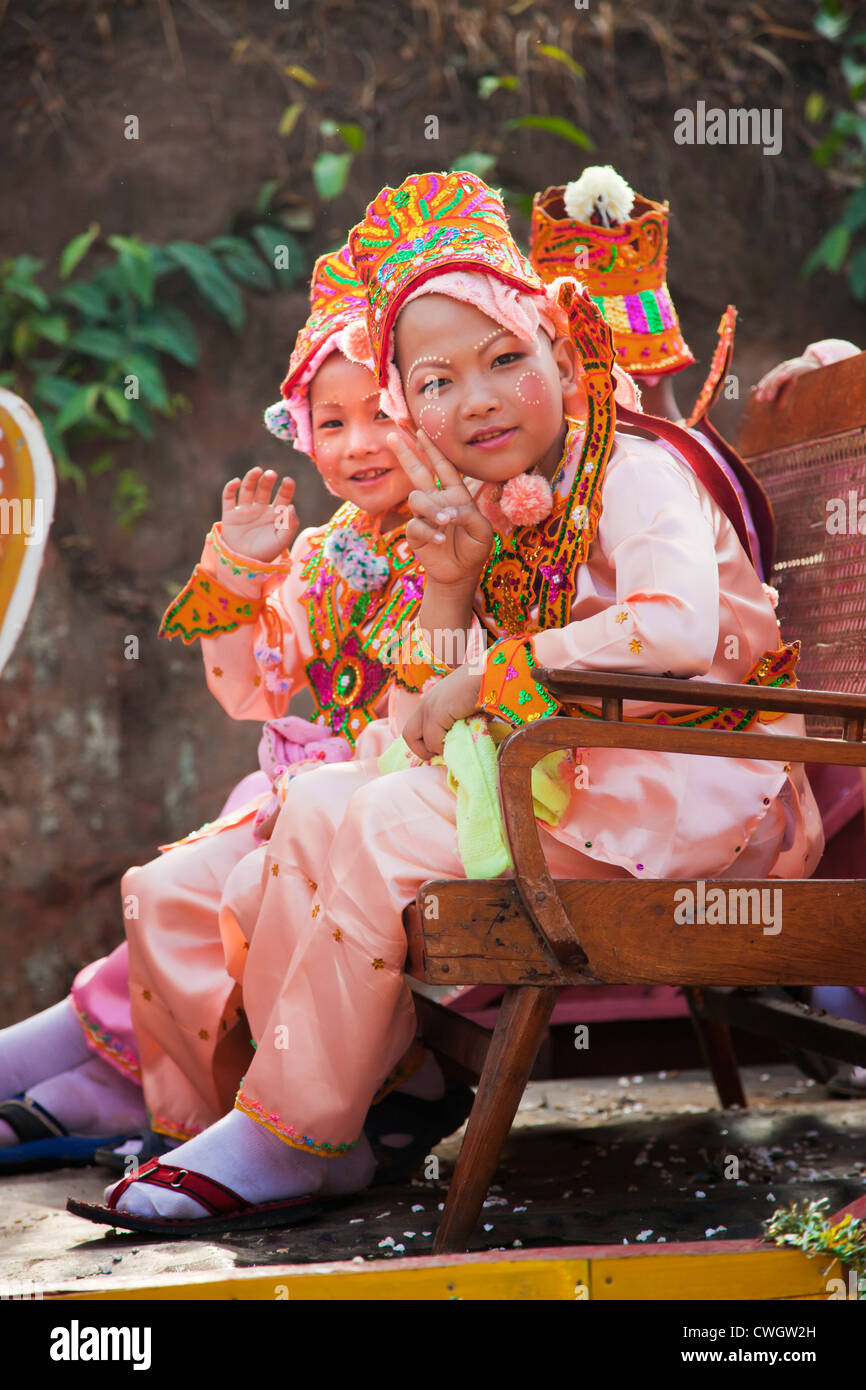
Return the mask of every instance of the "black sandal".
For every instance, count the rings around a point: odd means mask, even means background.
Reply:
[[[0,1103],[0,1118],[7,1123],[20,1140],[17,1145],[0,1148],[0,1176],[22,1173],[48,1171],[69,1166],[84,1166],[92,1163],[96,1152],[102,1146],[121,1143],[127,1135],[107,1135],[90,1138],[70,1135],[61,1122],[31,1098],[23,1095]]]
[[[410,1179],[435,1146],[458,1129],[468,1117],[474,1101],[474,1092],[462,1082],[447,1082],[444,1096],[437,1100],[426,1100],[399,1090],[393,1090],[369,1110],[364,1129],[377,1161],[377,1169],[370,1187],[401,1183]],[[398,1148],[381,1143],[381,1138],[389,1134],[407,1134],[413,1136],[410,1143]]]

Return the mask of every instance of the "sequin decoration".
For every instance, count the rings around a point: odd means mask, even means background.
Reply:
[[[387,659],[397,636],[416,616],[423,594],[423,578],[406,540],[403,525],[383,536],[373,537],[370,518],[351,503],[344,503],[318,537],[314,538],[303,571],[309,627],[316,653],[306,666],[306,675],[322,722],[329,726],[333,734],[345,737],[353,748],[362,729],[375,717],[375,707],[395,675]],[[368,547],[370,558],[392,578],[379,589],[363,591],[335,569],[333,535],[347,532],[358,535]]]

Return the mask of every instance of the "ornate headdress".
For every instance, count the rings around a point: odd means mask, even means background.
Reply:
[[[613,331],[618,364],[635,376],[673,372],[692,364],[695,359],[683,339],[666,282],[669,203],[656,203],[633,193],[625,181],[609,166],[586,169],[580,179],[566,185],[551,187],[534,197],[531,227],[530,259],[538,274],[547,282],[563,275],[575,275],[583,282]]]
[[[510,234],[502,198],[477,176],[467,172],[434,172],[411,175],[396,189],[386,186],[368,207],[364,219],[349,232],[349,247],[359,277],[366,288],[368,301],[367,329],[381,385],[385,385],[390,357],[391,333],[398,311],[411,291],[433,276],[448,272],[476,270],[495,277],[519,291],[544,296],[545,284],[520,251]]]
[[[283,399],[265,411],[265,422],[269,430],[280,438],[291,441],[299,451],[310,454],[312,446],[312,436],[309,406],[309,384],[319,367],[330,353],[341,348],[345,332],[366,317],[367,297],[355,271],[347,243],[338,250],[321,256],[315,261],[310,288],[311,312],[296,338],[285,379],[280,387]],[[352,360],[361,360],[356,351],[352,355]]]
[[[614,411],[610,331],[598,309],[573,277],[547,286],[520,251],[510,232],[501,197],[476,175],[461,171],[410,175],[397,189],[386,186],[367,208],[365,219],[349,232],[349,248],[359,277],[368,292],[367,345],[386,398],[402,401],[402,389],[393,356],[393,329],[399,309],[438,276],[447,294],[471,303],[505,323],[522,322],[521,337],[546,319],[574,341],[580,359],[589,406],[584,465],[589,476],[597,456],[602,469],[612,442]],[[496,295],[490,295],[490,278],[495,282]]]

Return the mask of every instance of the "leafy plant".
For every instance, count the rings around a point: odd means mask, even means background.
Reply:
[[[799,1248],[810,1257],[820,1254],[826,1254],[855,1270],[858,1277],[858,1291],[861,1298],[866,1296],[866,1224],[860,1219],[847,1215],[833,1227],[827,1220],[824,1210],[828,1205],[827,1197],[790,1204],[790,1208],[777,1210],[764,1224],[765,1231],[777,1244]]]
[[[320,124],[320,133],[327,138],[338,137],[347,148],[339,152],[322,150],[313,161],[312,176],[319,197],[327,201],[337,198],[345,189],[354,155],[363,151],[366,143],[366,136],[361,126],[354,123],[343,122],[339,123],[326,118]]]
[[[808,123],[826,128],[812,150],[812,160],[827,173],[828,180],[834,188],[849,189],[840,218],[826,233],[804,263],[803,273],[806,278],[820,268],[845,275],[856,300],[866,300],[866,128],[866,29],[853,31],[851,15],[838,0],[821,0],[813,22],[816,30],[824,38],[840,46],[839,67],[845,82],[847,103],[831,110],[823,93],[813,91],[806,99],[805,113]]]
[[[243,235],[218,236],[206,245],[180,240],[157,246],[135,237],[112,235],[101,238],[98,223],[72,239],[59,255],[58,284],[51,290],[40,283],[44,262],[26,254],[0,262],[0,382],[30,401],[39,417],[61,477],[83,488],[88,477],[81,464],[82,449],[95,441],[125,441],[136,435],[152,439],[154,416],[170,417],[186,404],[183,396],[170,394],[164,370],[168,360],[193,369],[199,361],[199,339],[189,315],[168,299],[166,291],[184,282],[237,334],[244,328],[245,310],[240,286],[263,294],[293,284],[305,269],[300,245],[283,229],[261,219]],[[117,472],[113,504],[121,524],[127,526],[147,508],[147,484],[129,466]],[[87,471],[94,477],[115,467],[115,456],[110,448],[89,461]],[[97,248],[105,252],[88,278],[72,275]]]

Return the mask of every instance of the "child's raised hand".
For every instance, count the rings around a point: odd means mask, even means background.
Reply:
[[[493,529],[477,508],[459,472],[423,431],[419,429],[416,443],[405,433],[390,433],[387,440],[414,487],[407,500],[413,516],[406,529],[406,536],[428,579],[444,586],[462,586],[474,590],[489,555],[493,540]],[[436,488],[436,477],[442,483],[442,488]]]
[[[298,530],[299,522],[291,502],[295,488],[294,479],[283,477],[272,502],[271,493],[277,476],[275,471],[256,467],[249,470],[242,479],[234,478],[227,483],[222,492],[222,535],[226,545],[240,555],[265,563],[275,560],[290,544]]]

